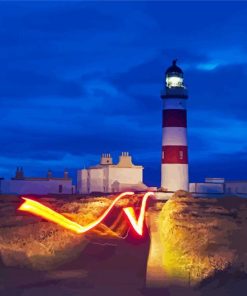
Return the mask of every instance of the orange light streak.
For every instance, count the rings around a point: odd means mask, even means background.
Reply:
[[[28,212],[52,222],[57,224],[78,234],[84,233],[95,227],[103,221],[104,219],[110,212],[116,203],[123,197],[135,194],[132,192],[126,192],[117,196],[113,201],[109,207],[99,218],[85,226],[83,226],[67,218],[46,206],[34,200],[23,197],[24,203],[17,210]],[[154,194],[151,192],[147,192],[144,196],[142,201],[140,213],[138,220],[137,220],[133,207],[128,207],[123,209],[133,228],[141,236],[143,232],[143,227],[145,212],[146,202],[149,196]]]
[[[143,233],[143,227],[145,215],[145,211],[147,199],[154,194],[151,192],[147,192],[144,196],[142,200],[141,208],[140,212],[139,217],[137,220],[136,217],[133,207],[127,207],[123,209],[125,214],[126,214],[134,230],[141,236]]]
[[[28,212],[45,219],[49,221],[53,222],[65,228],[77,233],[83,233],[84,231],[84,227],[74,222],[60,214],[47,207],[36,201],[23,197],[21,198],[25,201],[24,202],[18,209],[18,210]]]

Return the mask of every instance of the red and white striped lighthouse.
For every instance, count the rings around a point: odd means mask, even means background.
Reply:
[[[182,189],[188,191],[188,158],[187,135],[187,113],[186,106],[188,95],[183,80],[183,72],[176,64],[176,60],[174,60],[171,67],[167,68],[166,75],[165,88],[161,95],[163,101],[162,140],[162,154],[161,177],[161,187],[165,190],[171,192]]]

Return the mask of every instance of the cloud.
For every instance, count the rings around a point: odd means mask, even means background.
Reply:
[[[0,55],[0,96],[1,106],[0,111],[1,121],[0,154],[2,158],[2,174],[12,171],[15,165],[21,163],[28,167],[27,171],[31,174],[43,173],[47,168],[62,169],[63,166],[75,168],[96,163],[101,152],[112,152],[116,157],[120,151],[130,151],[137,163],[145,165],[145,181],[159,185],[160,165],[161,127],[161,107],[160,91],[164,84],[164,73],[173,58],[177,58],[185,73],[185,80],[189,90],[188,113],[190,153],[192,178],[202,177],[212,169],[212,173],[224,173],[219,168],[223,159],[230,162],[224,174],[233,178],[238,164],[230,160],[231,155],[235,157],[241,155],[242,163],[246,163],[242,154],[246,148],[245,134],[246,128],[246,114],[245,82],[247,78],[246,65],[246,53],[247,43],[244,37],[244,29],[246,25],[246,3],[224,4],[224,12],[221,3],[179,3],[179,10],[176,3],[160,3],[136,2],[116,3],[110,2],[103,5],[87,2],[20,2],[12,3],[2,2],[0,14],[0,38],[1,42]]]

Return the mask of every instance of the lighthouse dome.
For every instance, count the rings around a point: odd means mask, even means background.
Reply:
[[[178,67],[176,63],[177,63],[177,62],[176,58],[174,61],[173,59],[172,66],[169,67],[166,71],[166,75],[170,76],[172,74],[180,74],[179,76],[183,75],[183,70],[182,72],[181,68]]]
[[[183,79],[183,71],[176,65],[177,60],[173,60],[172,64],[166,71],[165,80],[166,78],[166,87],[169,88],[184,88]]]

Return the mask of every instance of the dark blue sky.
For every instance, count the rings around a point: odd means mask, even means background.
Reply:
[[[0,175],[7,177],[13,176],[16,166],[23,166],[27,175],[44,175],[49,167],[57,172],[66,167],[72,170],[97,163],[101,152],[111,152],[116,158],[121,151],[129,151],[133,156],[134,162],[145,166],[144,175],[147,183],[158,185],[160,178],[161,134],[161,100],[159,96],[164,79],[164,73],[173,58],[177,58],[185,73],[185,79],[189,92],[188,124],[190,175],[191,181],[201,181],[205,176],[224,177],[231,179],[246,179],[247,171],[247,25],[247,3],[241,2],[187,2],[149,2],[43,2],[0,2],[0,98],[1,104]]]

